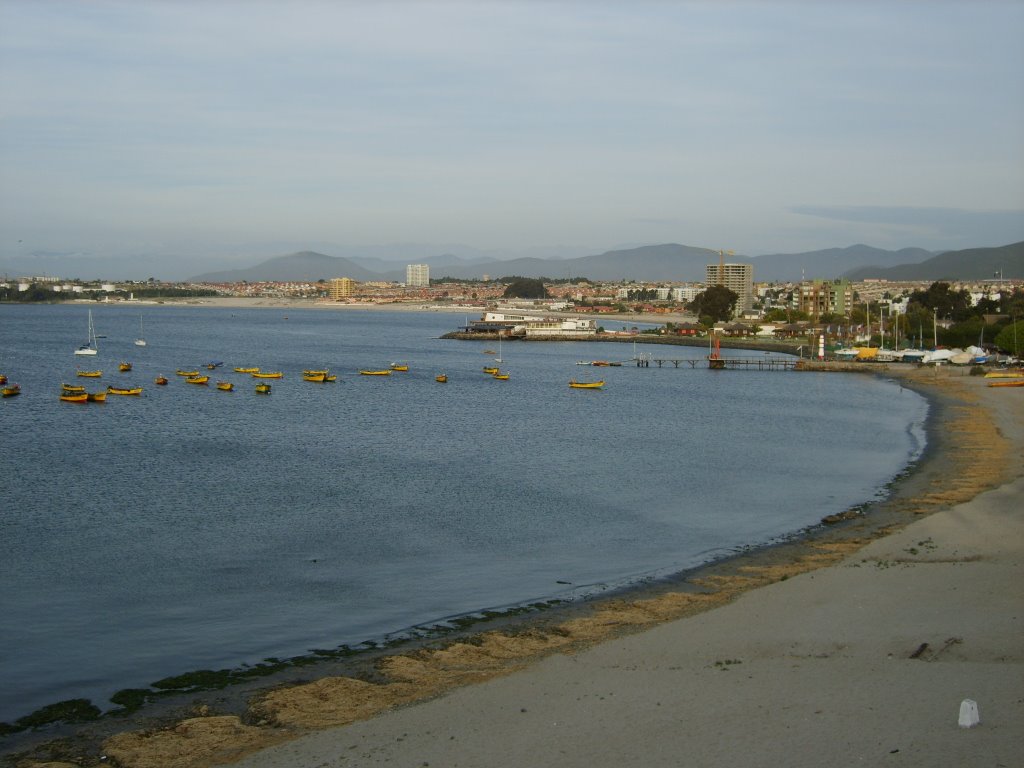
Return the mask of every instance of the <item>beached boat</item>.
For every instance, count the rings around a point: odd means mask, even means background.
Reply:
[[[105,391],[98,391],[100,392],[87,393],[87,402],[105,402],[107,394]]]
[[[167,385],[168,379],[162,375],[158,376],[153,380],[156,385]]]
[[[92,318],[91,308],[88,312],[88,322],[87,339],[86,343],[77,348],[74,353],[76,355],[96,355],[98,352],[98,345]]]
[[[235,372],[240,373],[251,374],[260,372],[260,367],[235,367],[234,370]]]
[[[569,382],[569,388],[588,389],[601,389],[604,385],[604,380],[589,382],[578,381],[574,379]]]
[[[253,378],[270,379],[278,379],[283,378],[283,372],[254,372],[250,374]]]
[[[143,387],[116,387],[111,385],[107,387],[108,394],[131,396],[137,396],[141,395],[143,391]]]
[[[1002,371],[995,371],[989,372],[984,375],[984,378],[1024,378],[1024,370],[1004,370]]]
[[[200,375],[198,369],[194,370],[189,370],[179,369],[175,372],[177,376],[188,377]]]
[[[142,317],[140,314],[140,333],[138,338],[133,342],[137,346],[145,346],[148,344],[144,338],[143,331]]]
[[[79,370],[76,375],[79,377],[98,378],[102,376],[102,370],[90,371],[83,371]]]
[[[495,367],[483,367],[482,371],[486,374],[494,375],[499,372],[499,368]]]
[[[5,397],[11,397],[19,395],[21,392],[20,385],[13,383],[2,387],[4,388],[0,389],[0,396]]]
[[[71,385],[63,382],[62,387],[62,391],[69,393],[81,393],[86,391],[84,386],[78,385]]]
[[[371,376],[386,376],[391,375],[392,371],[388,369],[382,370],[359,370],[360,375]]]
[[[86,403],[88,399],[88,393],[66,393],[62,392],[59,399],[64,402],[81,403]]]
[[[222,381],[218,381],[216,385],[216,389],[224,391],[233,391],[233,384],[230,382]]]
[[[497,372],[491,375],[493,378],[499,380],[509,380],[511,374]]]
[[[1024,378],[1020,379],[988,382],[988,387],[1024,387]]]
[[[389,369],[393,371],[406,372],[409,370],[409,366],[407,364],[392,363]]]
[[[201,385],[205,385],[208,384],[209,376],[201,375],[196,375],[194,376],[190,376],[185,379],[186,383]]]
[[[263,394],[271,394],[271,385],[267,383],[258,383],[255,387],[256,393]]]
[[[445,374],[441,374],[437,376],[436,375],[435,380],[440,383],[447,383],[447,375]]]
[[[119,372],[128,372],[132,370],[132,364],[129,362],[120,362],[119,365]]]

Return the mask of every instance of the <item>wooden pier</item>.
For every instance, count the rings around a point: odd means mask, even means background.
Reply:
[[[796,370],[800,364],[800,359],[776,358],[720,358],[715,361],[717,369],[776,371]],[[682,364],[688,364],[692,369],[700,366],[711,367],[709,357],[697,358],[639,358],[635,360],[637,367],[649,367],[649,363],[653,362],[660,368],[667,364],[671,364],[678,369]]]

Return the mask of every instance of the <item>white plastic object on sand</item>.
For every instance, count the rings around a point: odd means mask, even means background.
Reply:
[[[970,699],[966,699],[961,702],[959,714],[959,726],[966,728],[974,727],[980,723],[980,716],[977,702]]]

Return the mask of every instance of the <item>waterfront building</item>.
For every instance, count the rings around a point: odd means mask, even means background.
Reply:
[[[429,265],[421,264],[411,264],[406,266],[406,287],[429,287],[430,283],[429,270]]]
[[[812,317],[818,317],[824,314],[848,315],[853,305],[853,287],[847,280],[813,280],[800,283],[798,308]]]
[[[738,298],[734,315],[739,316],[753,307],[753,264],[744,264],[727,263],[723,264],[706,264],[706,286],[722,285],[737,294]]]
[[[354,293],[355,285],[355,281],[347,277],[333,278],[328,281],[328,295],[330,299],[335,300],[351,297]]]
[[[467,327],[468,332],[497,333],[511,337],[584,339],[596,335],[597,325],[595,320],[586,318],[542,316],[510,312],[485,312],[480,320],[471,322]]]

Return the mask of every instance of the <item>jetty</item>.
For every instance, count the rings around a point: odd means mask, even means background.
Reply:
[[[649,367],[649,363],[653,362],[660,368],[667,364],[671,364],[676,368],[687,363],[691,368],[695,368],[699,365],[719,369],[777,371],[797,370],[801,361],[797,359],[781,358],[734,358],[722,357],[714,359],[715,366],[711,365],[712,360],[707,356],[698,358],[635,358],[637,367]]]

